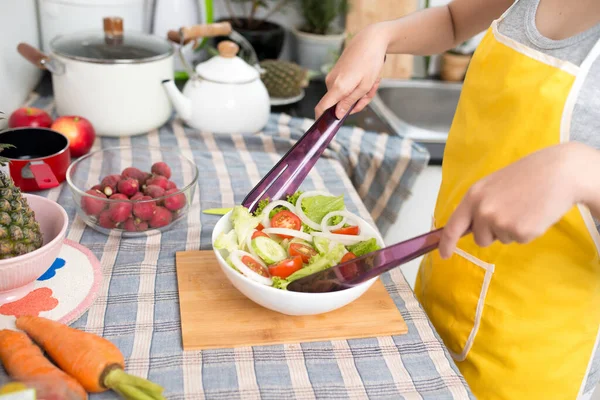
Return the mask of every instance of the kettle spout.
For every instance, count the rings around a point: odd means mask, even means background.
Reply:
[[[182,119],[186,121],[191,118],[191,100],[183,95],[176,86],[172,79],[168,79],[161,81],[175,109]]]

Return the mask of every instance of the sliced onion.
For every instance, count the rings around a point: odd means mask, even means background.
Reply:
[[[329,213],[325,216],[321,222],[321,230],[324,232],[328,232],[339,229],[343,226],[348,219],[355,221],[362,230],[362,225],[361,218],[356,215],[349,212],[350,211],[342,210],[340,211],[333,211]],[[337,216],[343,216],[342,222],[332,226],[327,225],[327,223],[331,218]]]
[[[310,234],[297,230],[285,228],[266,228],[262,231],[267,234],[276,234],[295,237],[311,242],[312,238]]]
[[[250,257],[259,264],[266,269],[268,274],[268,269],[261,259],[253,256],[251,254],[241,250],[236,250],[231,253],[231,259],[236,268],[245,276],[257,282],[268,286],[272,286],[272,279],[261,275],[255,272],[244,264],[241,259],[245,256],[249,256]]]
[[[297,204],[296,209],[296,214],[300,217],[301,221],[311,228],[315,230],[321,230],[321,225],[308,218],[302,209],[302,200],[308,197],[318,196],[337,197],[329,192],[321,191],[309,191],[301,194],[298,198],[296,204]]]
[[[355,244],[369,239],[370,238],[362,235],[353,235],[335,234],[328,232],[313,232],[311,235],[324,237],[330,240],[337,242],[346,246]]]
[[[252,237],[257,230],[255,229],[253,229],[247,237],[246,240],[246,246],[248,250],[252,255],[260,260],[260,258],[253,249],[251,245]]]
[[[270,221],[269,215],[273,209],[277,207],[282,206],[286,208],[291,212],[296,213],[296,210],[293,204],[283,200],[278,200],[268,204],[263,210],[262,213],[263,217],[262,222],[263,227],[267,228],[271,226]]]

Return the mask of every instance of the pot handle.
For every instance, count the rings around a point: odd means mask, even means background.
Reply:
[[[55,175],[47,164],[43,162],[33,162],[29,164],[29,168],[39,188],[42,190],[58,187],[59,183]]]
[[[178,44],[186,44],[197,39],[206,37],[227,36],[232,33],[232,25],[228,22],[218,22],[220,23],[202,24],[186,27],[181,27],[178,31],[170,30],[167,35],[168,39]]]
[[[56,60],[53,60],[48,56],[34,47],[26,43],[19,43],[17,47],[17,51],[27,60],[34,65],[43,70],[47,70],[55,74],[60,75],[64,73],[64,65]]]

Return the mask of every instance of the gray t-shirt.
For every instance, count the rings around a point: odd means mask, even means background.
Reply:
[[[498,25],[500,33],[529,47],[561,60],[567,61],[579,67],[600,37],[600,24],[593,27],[579,34],[563,40],[553,40],[543,36],[536,28],[535,17],[540,0],[519,0]],[[570,134],[570,139],[600,149],[600,58],[597,58],[592,65],[579,94],[573,113]],[[589,394],[600,380],[600,348],[598,348],[589,372],[589,376],[584,389],[584,394]],[[596,219],[596,227],[600,232],[600,222]]]
[[[593,27],[579,34],[563,40],[553,40],[543,36],[538,30],[535,21],[536,13],[540,0],[519,0],[498,25],[499,32],[508,37],[536,50],[578,66],[582,63],[592,48],[600,38],[600,24]],[[573,113],[570,139],[600,149],[600,57],[593,64],[585,80],[576,103]]]

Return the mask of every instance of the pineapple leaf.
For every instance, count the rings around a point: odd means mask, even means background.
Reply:
[[[13,148],[16,146],[12,145],[13,144],[0,143],[0,152],[4,150],[4,149]],[[11,161],[10,160],[4,157],[0,156],[0,165],[3,166],[4,166]]]

